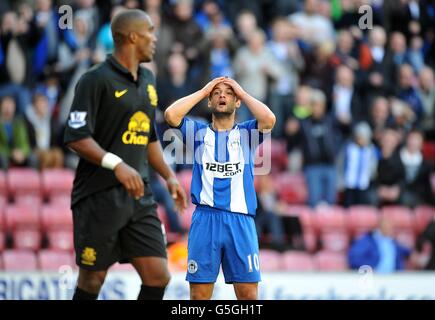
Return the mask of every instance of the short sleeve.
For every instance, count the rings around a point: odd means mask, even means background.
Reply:
[[[94,132],[96,117],[100,103],[103,89],[101,80],[97,79],[96,75],[87,73],[82,76],[76,86],[73,100],[65,129],[64,142],[66,144],[70,142],[86,138],[92,136]]]
[[[241,133],[241,138],[248,141],[246,141],[249,145],[250,149],[254,151],[264,140],[265,134],[259,130],[258,129],[258,121],[254,119],[255,120],[250,120],[243,122],[238,125]]]
[[[171,127],[176,130],[178,129],[181,135],[183,143],[184,143],[185,145],[187,140],[192,141],[198,140],[197,137],[198,131],[206,127],[207,127],[207,125],[198,121],[190,119],[191,118],[184,117],[181,122],[179,126],[175,127]]]
[[[149,138],[149,142],[154,142],[158,140],[155,126],[155,122],[153,121],[151,125],[151,128]]]

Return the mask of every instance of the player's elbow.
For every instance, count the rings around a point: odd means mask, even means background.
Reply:
[[[173,111],[169,108],[165,110],[164,115],[165,121],[171,126],[176,127],[179,123],[179,122],[176,116]]]
[[[272,130],[276,122],[276,118],[274,114],[271,111],[269,114],[262,119],[261,124],[262,129],[267,130]]]
[[[88,149],[92,147],[93,144],[92,139],[93,138],[88,137],[86,138],[85,138],[68,142],[65,144],[67,148],[78,154],[82,154],[83,152],[87,152]]]
[[[77,141],[74,141],[66,143],[66,147],[74,152],[77,152]]]

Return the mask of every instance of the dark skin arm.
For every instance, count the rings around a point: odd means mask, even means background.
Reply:
[[[174,200],[177,211],[181,213],[185,209],[187,208],[187,199],[186,195],[184,191],[181,187],[174,173],[170,167],[165,162],[163,157],[163,153],[161,145],[159,141],[155,141],[148,144],[148,159],[149,163],[154,169],[158,174],[166,180],[168,189],[172,196]]]
[[[130,195],[135,198],[138,199],[144,195],[144,184],[140,175],[137,171],[124,162],[122,162],[115,167],[113,171],[118,180],[127,190]],[[94,139],[89,137],[69,143],[68,147],[77,153],[81,157],[94,164],[100,166],[103,157],[106,153]]]

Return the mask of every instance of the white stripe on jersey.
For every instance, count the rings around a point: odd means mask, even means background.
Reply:
[[[231,195],[230,210],[233,212],[238,212],[247,214],[248,212],[245,196],[244,184],[243,181],[245,166],[245,161],[241,144],[240,130],[237,128],[232,130],[229,134],[228,140],[227,149],[229,153],[229,162],[235,163],[239,162],[239,168],[241,168],[241,173],[234,175],[231,179]]]
[[[201,178],[202,182],[202,189],[200,195],[200,204],[207,205],[212,207],[214,206],[213,191],[214,173],[208,170],[203,167]],[[204,135],[203,153],[201,161],[203,166],[206,163],[214,163],[215,161],[214,152],[215,154],[215,133],[207,126],[205,137]]]

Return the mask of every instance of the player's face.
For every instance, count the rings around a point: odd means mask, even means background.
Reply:
[[[221,83],[216,85],[210,95],[209,100],[209,105],[211,109],[213,114],[218,115],[230,115],[234,113],[236,108],[239,107],[240,103],[231,86]]]
[[[140,62],[148,62],[152,61],[155,51],[156,43],[157,39],[154,32],[155,32],[154,26],[149,18],[143,21],[141,27],[137,33],[138,38],[137,45],[138,56],[140,57]]]

